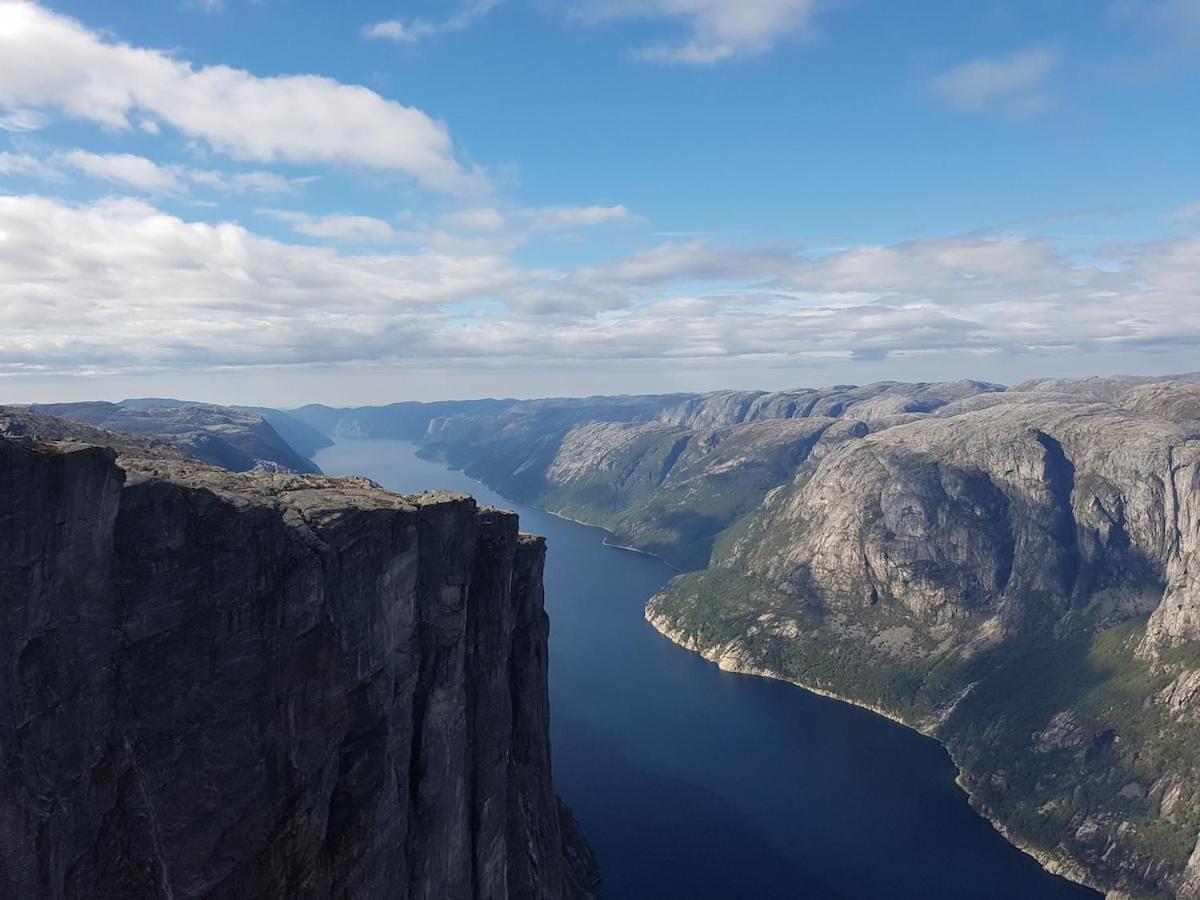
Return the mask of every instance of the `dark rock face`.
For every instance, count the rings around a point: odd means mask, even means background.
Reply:
[[[319,470],[306,456],[329,442],[303,424],[275,411],[260,411],[184,401],[150,399],[125,401],[121,403],[91,402],[35,405],[32,409],[43,415],[61,417],[118,432],[140,435],[166,442],[190,456],[231,471],[240,472],[254,469],[319,474]],[[296,440],[304,455],[288,443],[267,420],[268,414]]]
[[[547,622],[542,606],[543,542],[518,533],[516,517],[450,494],[399,498],[366,481],[271,474],[234,475],[198,464],[160,446],[116,439],[119,449],[35,438],[72,430],[49,420],[9,412],[0,439],[0,694],[9,700],[0,724],[0,891],[11,897],[584,898],[595,879],[594,861],[551,783],[548,745]]]

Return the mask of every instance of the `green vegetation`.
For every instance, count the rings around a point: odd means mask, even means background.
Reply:
[[[1025,623],[1019,637],[977,653],[941,650],[919,636],[928,630],[892,604],[820,610],[794,599],[772,585],[725,568],[678,577],[653,604],[653,611],[701,647],[736,644],[748,659],[795,682],[835,693],[930,729],[950,748],[976,801],[1019,840],[1051,852],[1062,847],[1102,877],[1116,878],[1095,823],[1126,824],[1127,849],[1137,858],[1178,871],[1185,865],[1200,832],[1200,796],[1190,792],[1200,781],[1200,725],[1176,721],[1162,704],[1150,702],[1180,671],[1200,667],[1200,647],[1191,645],[1167,655],[1155,666],[1133,655],[1144,634],[1144,618],[1100,628],[1080,614],[1061,619],[1062,607],[1048,597],[1029,597],[1026,606],[1061,622],[1057,629],[1036,617]],[[1163,816],[1164,795],[1173,784],[1185,792]],[[900,646],[883,640],[887,634],[911,633]]]

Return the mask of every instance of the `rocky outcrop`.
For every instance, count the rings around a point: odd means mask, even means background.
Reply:
[[[208,467],[161,445],[4,409],[0,426],[0,694],[8,699],[0,723],[0,886],[12,897],[570,898],[587,896],[595,867],[570,815],[554,796],[549,763],[545,616],[541,590],[544,543],[518,533],[517,518],[456,495],[395,496],[366,481],[273,473],[233,474]]]
[[[285,414],[274,412],[268,414],[291,432],[306,451],[303,455],[282,438],[263,413],[249,409],[173,400],[148,399],[124,401],[120,403],[90,402],[35,405],[32,409],[40,414],[64,418],[118,432],[145,436],[168,443],[188,455],[222,468],[238,472],[260,469],[288,472],[319,474],[319,470],[306,455],[320,446],[321,434],[312,434],[301,422],[288,422]]]

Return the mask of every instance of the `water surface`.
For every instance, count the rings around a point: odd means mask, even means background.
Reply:
[[[665,563],[648,556],[604,545],[605,533],[507,500],[463,474],[415,457],[412,444],[385,440],[340,440],[314,457],[327,474],[363,474],[400,493],[439,488],[472,492],[481,503],[515,509],[523,529],[547,536],[546,601],[551,620],[550,663],[554,778],[559,791],[577,815],[601,862],[604,900],[835,898],[946,899],[1099,898],[1095,893],[1048,874],[973,812],[954,782],[955,768],[939,744],[874,714],[775,681],[727,673],[660,636],[643,618],[644,603],[675,574]]]

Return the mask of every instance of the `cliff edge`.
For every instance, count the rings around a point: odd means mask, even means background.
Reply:
[[[233,474],[202,464],[160,444],[11,409],[0,409],[0,695],[8,700],[0,720],[0,885],[13,897],[583,898],[596,880],[594,860],[551,782],[548,732],[547,621],[542,602],[543,540],[519,534],[516,515],[478,507],[468,496],[435,493],[401,498],[365,480],[269,473]]]

